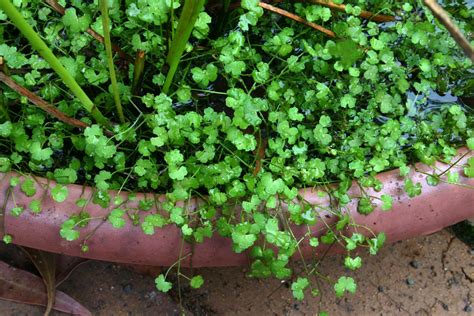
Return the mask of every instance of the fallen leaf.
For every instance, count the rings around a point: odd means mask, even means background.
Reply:
[[[17,269],[1,261],[0,262],[0,299],[29,304],[33,305],[46,306],[48,302],[47,294],[45,290],[45,286],[41,278],[33,274],[23,270]],[[92,315],[87,309],[75,300],[63,292],[57,290],[53,309],[59,311],[76,315],[87,316]]]
[[[55,299],[56,287],[56,255],[51,253],[35,249],[25,247],[21,247],[29,257],[42,277],[44,283],[46,287],[47,293],[48,301],[44,315],[46,316],[49,315],[53,307]]]

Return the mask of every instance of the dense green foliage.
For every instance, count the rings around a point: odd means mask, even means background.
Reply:
[[[341,242],[350,251],[365,244],[374,255],[384,242],[384,235],[366,237],[359,233],[346,237],[339,233],[351,220],[340,212],[350,199],[346,192],[354,178],[364,187],[382,188],[373,175],[399,166],[402,175],[407,175],[411,162],[420,161],[430,164],[437,159],[450,160],[459,146],[473,140],[473,119],[470,109],[459,104],[430,105],[428,101],[432,92],[469,96],[474,94],[472,63],[466,59],[449,35],[417,1],[348,1],[345,12],[333,11],[325,7],[301,3],[278,6],[334,31],[337,37],[332,39],[307,26],[263,10],[256,0],[243,0],[240,8],[227,1],[209,1],[196,20],[167,94],[161,92],[168,73],[177,63],[167,59],[169,47],[179,49],[174,32],[187,30],[180,16],[183,3],[177,0],[108,0],[111,41],[134,58],[136,53],[144,52],[145,64],[142,76],[134,75],[134,63],[117,54],[115,60],[118,93],[127,122],[120,124],[108,65],[105,46],[84,31],[89,28],[103,35],[101,10],[98,1],[57,1],[66,8],[64,17],[40,0],[13,0],[14,4],[104,115],[115,123],[112,137],[83,108],[49,65],[0,11],[0,56],[4,57],[10,77],[62,111],[91,125],[82,131],[53,118],[10,89],[0,85],[0,171],[17,170],[47,177],[58,182],[51,192],[57,202],[65,201],[68,194],[66,183],[94,184],[98,190],[92,202],[107,206],[112,198],[106,190],[149,191],[167,194],[160,213],[148,213],[153,204],[143,200],[141,213],[132,213],[120,208],[121,200],[107,218],[116,229],[126,225],[125,217],[130,217],[147,235],[168,224],[178,225],[187,241],[201,242],[215,233],[231,238],[236,252],[250,249],[253,259],[251,276],[289,278],[292,272],[287,266],[290,257],[297,251],[298,243],[281,218],[299,225],[310,225],[319,220],[317,210],[298,198],[298,188],[341,182],[331,195],[339,201],[340,209],[331,211],[341,218],[320,240],[307,235],[312,246]],[[474,9],[453,1],[449,10],[466,33],[473,32]],[[87,213],[83,212],[64,223],[61,234],[67,241],[80,238],[80,227],[88,223]],[[358,17],[362,9],[398,17],[395,22],[379,24]],[[207,202],[195,215],[175,203],[188,200],[192,196],[200,196]],[[344,275],[334,285],[337,296],[356,290],[355,280]],[[309,283],[307,278],[298,278],[291,287],[295,297],[301,300]],[[359,211],[366,214],[375,210],[370,195],[359,199]],[[420,185],[407,178],[405,188],[410,197],[421,194]],[[361,258],[349,256],[343,262],[351,270],[361,267]],[[158,289],[167,291],[172,287],[163,274],[156,281]],[[24,182],[21,188],[26,195],[33,195],[33,184]],[[384,210],[391,209],[392,197],[382,196]],[[190,279],[192,288],[202,286],[202,277]],[[281,201],[288,203],[288,216],[282,215]],[[28,208],[34,212],[41,212],[38,200]],[[474,163],[465,173],[474,177]],[[269,243],[279,249],[278,254],[269,248]],[[24,209],[12,209],[18,217]],[[236,205],[242,205],[242,212],[236,212]],[[258,238],[266,241],[256,246]],[[453,183],[458,175],[450,174]]]

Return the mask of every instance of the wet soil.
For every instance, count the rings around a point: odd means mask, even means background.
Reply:
[[[344,270],[341,256],[326,258],[320,266],[320,272],[332,280],[343,274],[353,276],[358,283],[358,292],[354,295],[350,294],[340,299],[336,298],[330,285],[320,278],[314,281],[320,285],[321,296],[313,298],[307,293],[307,299],[299,303],[293,300],[288,284],[275,280],[258,280],[245,278],[246,268],[198,269],[184,272],[188,274],[202,274],[205,279],[205,285],[200,290],[191,290],[183,284],[180,294],[176,289],[169,295],[163,295],[155,290],[153,277],[116,264],[94,261],[81,265],[59,288],[88,308],[95,315],[178,315],[179,311],[169,298],[177,300],[181,295],[181,302],[193,315],[314,315],[321,311],[326,311],[331,315],[474,315],[474,250],[446,230],[433,235],[414,239],[387,246],[376,256],[362,255],[363,267],[355,273]],[[0,301],[0,315],[42,315],[43,308],[3,301]],[[304,270],[304,265],[300,262],[293,265],[296,272]]]

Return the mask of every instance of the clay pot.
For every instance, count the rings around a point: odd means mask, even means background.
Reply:
[[[4,233],[11,235],[15,244],[61,254],[122,263],[158,266],[170,266],[182,257],[181,266],[204,267],[247,265],[250,261],[246,253],[237,254],[232,251],[231,240],[215,234],[200,244],[191,245],[182,241],[181,230],[172,225],[155,230],[155,234],[150,236],[144,234],[139,226],[134,226],[129,220],[122,229],[114,229],[108,221],[98,220],[91,221],[87,227],[81,229],[81,237],[77,241],[69,242],[61,238],[59,233],[61,224],[70,216],[81,212],[75,201],[82,196],[88,197],[93,193],[93,188],[76,185],[69,185],[69,198],[62,203],[55,202],[45,191],[48,186],[48,180],[39,178],[36,196],[29,198],[22,194],[18,185],[13,191],[17,205],[25,207],[25,212],[19,217],[12,216],[10,210],[15,206],[11,194],[7,196],[9,177],[16,174],[8,172],[0,184],[0,201],[6,199],[4,219]],[[381,211],[379,202],[374,199],[377,209],[368,216],[359,214],[357,210],[358,198],[361,194],[359,186],[354,183],[348,194],[354,199],[342,211],[348,212],[355,222],[369,229],[375,233],[385,232],[388,243],[433,233],[463,220],[474,217],[474,178],[464,177],[463,166],[469,157],[474,155],[465,148],[459,150],[460,162],[449,171],[460,173],[459,185],[449,184],[441,181],[437,186],[430,186],[427,182],[427,175],[421,172],[432,173],[434,168],[418,163],[409,177],[422,185],[422,195],[410,199],[403,190],[404,178],[399,177],[399,169],[381,173],[376,177],[385,185],[380,193],[368,188],[367,193],[372,196],[379,197],[383,194],[391,194],[394,198],[393,208],[389,211]],[[326,211],[320,211],[318,222],[310,228],[313,236],[321,236],[325,231],[325,227],[336,222],[337,218]],[[302,189],[299,194],[318,209],[330,206],[328,198],[321,198],[317,193],[318,189]],[[110,204],[110,210],[90,203],[86,208],[91,217],[104,218],[114,206]],[[325,247],[314,249],[304,242],[300,246],[303,257],[312,257],[325,251]],[[33,198],[40,199],[43,195],[42,212],[36,216],[26,209]],[[307,227],[292,227],[294,233],[297,239],[307,233]],[[439,173],[450,167],[438,161],[436,167]],[[194,199],[186,206],[190,209],[195,209],[200,201]],[[87,238],[88,252],[81,252],[81,243]],[[334,253],[342,250],[336,246],[331,248],[329,252]],[[146,194],[137,194],[137,200],[144,198]],[[127,200],[127,193],[121,193],[122,199]],[[368,233],[367,229],[359,228],[359,232]],[[49,181],[49,187],[55,187],[54,181]],[[164,196],[157,196],[158,200],[163,200]],[[130,203],[128,207],[137,207]],[[113,197],[117,192],[111,192]]]

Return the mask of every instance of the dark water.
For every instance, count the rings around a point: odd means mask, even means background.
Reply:
[[[472,112],[472,108],[467,104],[460,98],[451,94],[449,92],[443,95],[441,95],[434,91],[430,93],[425,100],[423,95],[417,95],[411,92],[407,92],[407,107],[408,111],[407,116],[412,117],[423,117],[430,113],[434,112],[439,111],[443,108],[449,106],[453,104],[457,104],[461,106],[464,110],[468,112]]]

